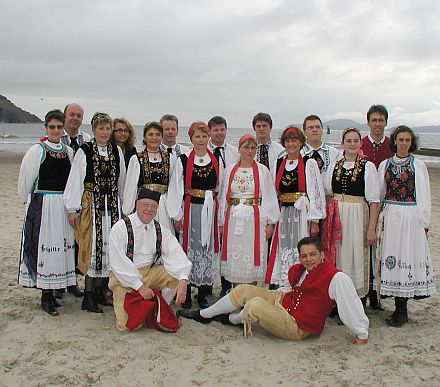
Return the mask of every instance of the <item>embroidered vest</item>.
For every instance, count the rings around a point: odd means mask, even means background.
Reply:
[[[122,220],[123,219],[127,229],[128,240],[126,254],[129,259],[133,262],[134,248],[134,234],[132,224],[130,218],[127,216],[123,216]],[[156,233],[156,253],[155,258],[152,265],[158,262],[161,257],[162,237],[161,227],[159,222],[153,219]]]
[[[306,332],[313,334],[320,334],[324,328],[326,318],[331,311],[335,304],[334,300],[330,299],[328,295],[328,291],[330,283],[335,274],[340,271],[328,263],[324,262],[310,272],[299,286],[295,286],[298,282],[305,269],[302,265],[296,264],[289,269],[288,278],[293,290],[285,294],[282,301],[282,305],[295,319],[299,327]]]

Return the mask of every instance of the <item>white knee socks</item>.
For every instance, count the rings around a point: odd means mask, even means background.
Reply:
[[[233,304],[230,299],[229,295],[227,294],[210,307],[201,310],[200,313],[201,316],[207,318],[211,318],[217,315],[224,314],[228,314],[238,309],[233,305]]]

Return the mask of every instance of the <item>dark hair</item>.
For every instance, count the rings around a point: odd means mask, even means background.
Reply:
[[[225,128],[227,128],[227,124],[226,119],[220,116],[213,116],[208,122],[208,126],[210,129],[215,125],[225,125]]]
[[[163,129],[159,122],[153,121],[151,122],[147,122],[144,127],[143,134],[143,139],[149,130],[153,128],[159,131],[163,137]],[[144,145],[148,145],[147,144],[144,138],[143,142]]]
[[[315,115],[310,115],[306,117],[303,122],[303,129],[305,132],[306,128],[306,122],[308,121],[315,120],[319,120],[322,128],[323,126],[323,125],[322,121],[319,116]]]
[[[252,123],[253,128],[255,129],[256,122],[259,121],[263,121],[269,124],[269,125],[271,129],[273,124],[271,116],[269,114],[260,112],[261,113],[257,113],[253,118]]]
[[[64,122],[65,115],[59,109],[55,109],[50,111],[45,115],[45,126],[47,126],[48,122],[53,119],[55,119],[59,121]]]
[[[297,247],[299,254],[300,252],[300,250],[303,245],[313,245],[317,248],[319,252],[322,252],[322,247],[320,239],[317,237],[304,237],[298,242]]]
[[[367,122],[369,122],[371,114],[376,113],[378,113],[384,116],[385,116],[385,120],[387,124],[388,118],[388,112],[384,105],[372,105],[369,109],[367,113]]]
[[[280,137],[280,142],[283,147],[285,146],[285,141],[288,139],[294,139],[294,140],[298,139],[302,142],[301,143],[302,146],[305,142],[305,136],[302,130],[294,125],[288,125],[283,131]],[[293,129],[297,131],[297,134],[288,131],[288,129]]]
[[[403,125],[400,125],[395,129],[390,137],[389,147],[393,153],[397,153],[397,148],[396,143],[397,135],[404,132],[412,134],[411,135],[411,145],[409,149],[409,153],[411,153],[418,149],[418,138],[412,130],[412,129],[407,126]]]
[[[164,114],[160,119],[160,125],[164,124],[163,123],[163,121],[172,121],[176,122],[177,128],[178,126],[178,119],[175,115],[169,114]]]

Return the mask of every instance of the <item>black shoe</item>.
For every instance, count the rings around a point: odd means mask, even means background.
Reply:
[[[408,321],[407,304],[408,298],[399,297],[395,297],[394,302],[395,300],[395,310],[392,315],[388,318],[387,317],[386,322],[389,326],[396,327],[400,327],[407,323]]]
[[[103,313],[103,311],[98,305],[94,297],[94,296],[93,292],[85,292],[82,304],[82,310],[86,310],[87,312],[98,313]]]
[[[185,301],[185,302],[181,304],[181,307],[184,309],[190,309],[192,308],[192,304],[191,300],[188,302],[189,301]]]
[[[220,314],[213,317],[212,320],[219,322],[224,325],[234,325],[229,319],[229,314]]]
[[[184,318],[191,319],[203,324],[207,324],[211,322],[213,320],[209,318],[205,318],[200,315],[200,310],[186,310],[180,309],[177,311],[177,315],[182,317]]]
[[[62,299],[65,291],[65,289],[55,289],[54,292],[53,292],[56,299]]]
[[[106,297],[104,289],[101,287],[96,287],[98,288],[94,288],[94,297],[98,305],[99,304],[100,304],[104,306],[113,306],[113,301],[110,299]]]
[[[407,323],[408,321],[408,317],[400,314],[393,314],[392,316],[386,319],[387,326],[388,325],[394,327],[400,327]]]
[[[83,292],[79,289],[77,285],[67,286],[67,292],[71,293],[74,296],[79,298],[84,296],[84,292]]]
[[[374,291],[371,291],[369,295],[370,303],[370,308],[374,310],[383,311],[384,311],[384,309],[380,303],[378,298],[377,291],[373,290]]]
[[[47,313],[52,316],[58,316],[59,314],[56,310],[54,305],[53,302],[53,293],[51,292],[44,292],[43,294],[42,292],[41,302],[41,306],[43,310]]]

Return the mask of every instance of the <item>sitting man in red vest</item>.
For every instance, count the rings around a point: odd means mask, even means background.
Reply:
[[[110,264],[109,287],[113,291],[114,308],[116,319],[116,327],[121,330],[127,330],[126,326],[128,317],[124,307],[125,294],[135,289],[145,299],[156,297],[152,289],[161,291],[163,297],[169,304],[175,296],[176,306],[185,301],[188,278],[192,265],[174,235],[165,227],[161,227],[155,219],[161,194],[142,188],[139,193],[136,203],[136,212],[118,221],[112,228],[109,239],[109,256]]]
[[[357,344],[365,344],[368,340],[368,329],[369,321],[350,278],[330,264],[324,261],[320,241],[315,237],[307,237],[300,240],[298,244],[299,258],[300,263],[291,267],[288,274],[289,281],[292,288],[290,292],[284,293],[246,284],[238,285],[232,291],[210,307],[202,310],[179,310],[178,314],[182,317],[192,319],[205,324],[215,320],[225,323],[237,324],[242,323],[249,328],[252,323],[258,322],[261,327],[278,337],[290,340],[300,340],[311,334],[320,334],[324,328],[326,318],[336,303],[337,303],[340,318],[352,334],[352,343]]]

